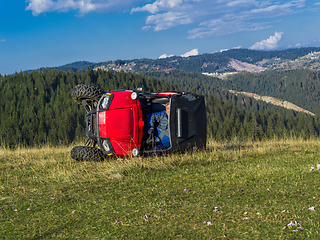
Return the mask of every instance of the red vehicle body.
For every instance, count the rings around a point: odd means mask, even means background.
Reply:
[[[143,93],[136,90],[122,90],[105,93],[101,90],[93,86],[83,85],[77,85],[72,92],[72,98],[78,103],[83,105],[87,111],[86,118],[86,134],[88,138],[84,146],[75,147],[71,152],[71,156],[77,160],[95,160],[114,155],[127,156],[133,156],[163,153],[181,150],[192,147],[206,148],[206,114],[204,101],[204,97],[190,93],[172,92],[150,93]],[[166,136],[169,140],[169,144],[159,149],[154,138],[155,132],[150,133],[150,128],[160,130],[155,126],[150,125],[150,116],[160,113],[165,115]]]
[[[133,149],[140,149],[142,141],[144,124],[142,111],[140,102],[132,99],[131,95],[133,91],[118,91],[116,92],[111,92],[106,94],[106,96],[112,98],[110,106],[106,109],[97,108],[98,116],[98,137],[101,139],[105,138],[109,140],[114,151],[106,154],[127,155],[131,155]],[[104,99],[104,97],[101,97],[101,103]],[[103,145],[103,140],[99,142]]]

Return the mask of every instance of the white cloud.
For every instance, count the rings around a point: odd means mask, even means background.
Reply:
[[[255,4],[255,0],[238,0],[234,1],[229,1],[227,4],[227,6],[231,7],[244,5]]]
[[[175,55],[170,55],[164,54],[160,56],[159,59],[169,58],[174,56]]]
[[[6,42],[6,39],[0,39],[0,42]]]
[[[263,40],[260,42],[255,43],[250,49],[261,50],[269,50],[277,48],[278,44],[278,43],[281,39],[283,34],[283,32],[275,32],[275,34],[274,35],[269,37],[267,40]]]
[[[189,39],[202,38],[217,35],[225,35],[245,31],[255,31],[273,27],[276,22],[274,18],[303,11],[307,9],[305,0],[224,0],[226,1],[219,0],[153,0],[153,1],[140,7],[132,8],[131,13],[144,11],[150,14],[146,19],[146,25],[152,27],[155,31],[159,31],[175,27],[181,25],[198,23],[198,27],[189,30]]]
[[[227,35],[239,32],[248,31],[254,31],[261,30],[272,27],[272,23],[268,22],[252,23],[247,22],[242,19],[238,19],[237,16],[235,19],[231,19],[225,20],[222,19],[212,20],[205,22],[200,23],[199,27],[191,30],[189,30],[189,34],[188,38],[191,39],[199,38],[203,38],[211,36]]]
[[[182,3],[182,0],[156,0],[154,3],[150,4],[146,4],[145,6],[141,7],[133,8],[130,13],[142,11],[147,11],[153,14],[161,10],[174,8]]]
[[[151,29],[153,27],[149,26],[144,26],[142,29],[142,30],[147,31]]]
[[[168,12],[168,13],[159,14],[155,15],[151,15],[147,17],[146,24],[151,25],[155,25],[154,28],[155,31],[159,31],[171,28],[179,25],[183,25],[191,23],[192,21],[188,15],[184,15],[181,13]]]
[[[229,51],[230,49],[222,49],[220,50],[218,51],[220,52]],[[240,45],[241,46],[233,47],[232,49],[241,49],[242,46]]]
[[[59,0],[55,1],[51,0],[30,0],[26,10],[31,10],[34,16],[35,15],[36,16],[42,13],[48,12],[52,12],[56,11],[61,12],[66,12],[72,10],[79,10],[79,12],[83,14],[84,13],[90,12],[96,10],[96,9],[98,5],[96,4],[91,3],[91,0]]]
[[[190,51],[185,53],[186,54],[181,55],[181,57],[185,57],[194,56],[198,55],[199,53],[198,49],[194,49]]]
[[[28,5],[25,10],[30,10],[34,16],[44,13],[49,12],[66,12],[70,11],[75,10],[80,12],[80,14],[84,14],[95,11],[96,12],[108,13],[108,12],[128,9],[129,11],[131,5],[136,2],[142,2],[139,0],[82,0],[28,0]]]

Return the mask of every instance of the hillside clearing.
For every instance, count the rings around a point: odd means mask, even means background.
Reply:
[[[238,92],[233,90],[229,90],[229,92],[236,94],[241,94],[254,98],[254,99],[264,101],[264,102],[273,104],[273,105],[282,107],[287,109],[291,109],[298,112],[303,112],[310,115],[314,116],[315,114],[300,107],[290,102],[279,99],[273,97],[265,96],[261,96],[257,94],[253,93],[245,92]]]
[[[69,238],[108,239],[112,238],[155,239],[188,239],[233,238],[240,239],[319,238],[320,171],[319,140],[289,139],[291,140],[275,140],[262,142],[232,143],[223,144],[209,142],[207,152],[197,152],[191,155],[177,154],[152,158],[136,158],[112,159],[102,162],[77,162],[71,159],[70,154],[71,147],[46,147],[39,149],[18,149],[13,151],[2,148],[0,152],[1,173],[0,223],[0,235],[8,239],[36,239]]]

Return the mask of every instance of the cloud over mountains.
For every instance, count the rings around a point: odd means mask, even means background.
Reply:
[[[198,49],[194,49],[190,51],[185,53],[186,54],[181,55],[181,57],[185,57],[194,56],[198,55],[199,53]]]
[[[267,40],[262,40],[261,42],[257,42],[249,49],[262,50],[269,50],[277,48],[278,44],[278,43],[281,39],[283,34],[283,32],[275,32],[275,34],[274,35],[269,37]]]
[[[195,56],[199,55],[199,53],[198,49],[194,49],[192,50],[187,52],[181,55],[181,57],[186,57]],[[172,57],[175,55],[171,55],[163,54],[159,57],[159,59],[170,58],[168,57]]]
[[[175,55],[171,54],[173,55],[162,54],[159,58],[159,59],[163,59],[172,57]]]

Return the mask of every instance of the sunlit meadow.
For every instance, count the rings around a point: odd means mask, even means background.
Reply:
[[[57,238],[78,239],[213,239],[219,238],[246,239],[320,239],[320,140],[287,139],[258,142],[237,142],[223,143],[209,142],[207,150],[188,154],[174,154],[166,156],[145,158],[113,158],[100,162],[77,162],[70,158],[71,147],[20,148],[15,150],[0,148],[0,237],[6,239],[53,239]]]

